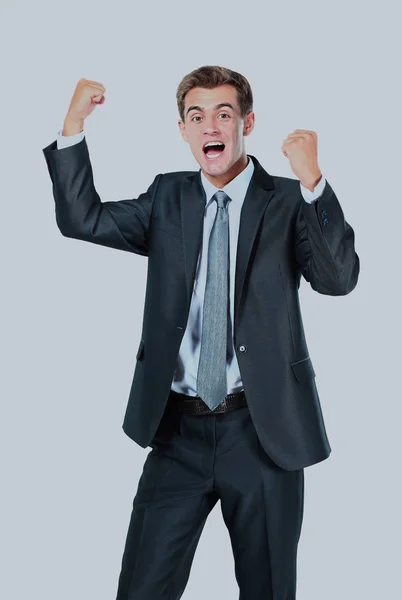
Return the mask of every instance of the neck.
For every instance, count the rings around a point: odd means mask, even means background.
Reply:
[[[244,152],[238,161],[227,171],[223,174],[214,176],[209,174],[203,170],[202,171],[207,180],[216,187],[221,189],[241,173],[247,166],[248,162],[248,158],[245,152]]]

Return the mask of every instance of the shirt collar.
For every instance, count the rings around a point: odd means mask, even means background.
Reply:
[[[215,187],[205,176],[201,170],[201,179],[206,195],[206,205],[209,203],[215,193],[221,188],[231,199],[233,201],[240,199],[244,199],[245,196],[254,171],[254,164],[251,158],[248,155],[248,165],[232,180],[228,184],[222,188]]]

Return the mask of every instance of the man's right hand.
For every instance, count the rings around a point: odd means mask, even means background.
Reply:
[[[103,104],[105,100],[104,94],[106,88],[100,83],[82,78],[78,82],[70,103],[68,111],[64,121],[63,132],[63,136],[74,135],[82,131],[85,118],[93,111],[98,104]]]

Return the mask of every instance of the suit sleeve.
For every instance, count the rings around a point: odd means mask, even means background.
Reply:
[[[157,175],[147,191],[137,198],[114,201],[102,202],[94,186],[93,174],[86,140],[84,137],[81,142],[58,150],[56,140],[43,150],[53,188],[56,222],[59,229],[63,236],[86,241],[146,256],[148,255],[148,231],[154,199],[162,174]]]
[[[340,204],[330,184],[326,181],[322,195],[310,205],[301,198],[297,216],[295,240],[295,256],[303,276],[315,291],[322,294],[335,296],[340,295],[346,295],[354,289],[357,283],[360,269],[360,262],[354,246],[355,237],[353,229],[346,221]]]

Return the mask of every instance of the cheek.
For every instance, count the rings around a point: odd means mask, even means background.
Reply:
[[[231,141],[233,145],[238,146],[241,141],[242,130],[237,126],[231,128],[230,132],[228,132],[228,136]]]
[[[191,132],[193,133],[188,133],[188,140],[191,147],[195,150],[196,150],[199,145],[200,141],[199,140],[199,135],[196,134],[198,133]]]
[[[233,133],[231,137],[231,146],[234,151],[236,151],[240,148],[241,144],[241,138],[238,134],[238,132],[233,132]]]

